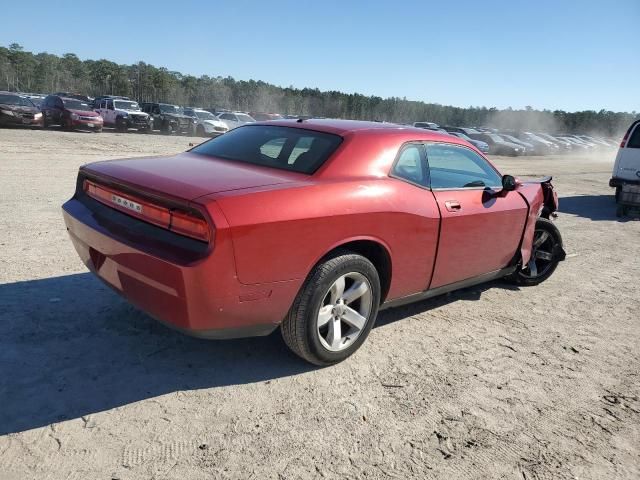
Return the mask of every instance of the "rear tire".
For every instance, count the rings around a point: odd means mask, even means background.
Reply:
[[[313,364],[323,366],[335,364],[347,358],[355,352],[366,339],[376,320],[380,299],[380,283],[378,274],[374,266],[368,259],[343,249],[336,252],[316,265],[307,278],[281,326],[281,333],[286,344],[294,353]]]
[[[549,220],[545,218],[538,218],[536,222],[532,246],[531,259],[524,269],[519,265],[517,270],[505,279],[520,286],[532,286],[540,284],[551,276],[557,267],[559,262],[564,258],[562,237],[556,226]]]

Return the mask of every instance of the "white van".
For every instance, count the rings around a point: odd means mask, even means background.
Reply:
[[[619,199],[620,193],[624,184],[633,184],[640,185],[640,120],[636,120],[629,128],[623,138],[614,164],[612,176],[609,183],[610,187],[616,187],[616,200]]]

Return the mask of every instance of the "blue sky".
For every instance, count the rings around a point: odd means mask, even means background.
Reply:
[[[617,111],[640,111],[640,0],[593,1],[589,0],[435,1],[338,1],[330,0],[208,1],[176,0],[87,2],[31,0],[27,2],[7,2],[2,6],[3,17],[0,46],[16,42],[33,52],[76,53],[83,59],[102,58],[129,64],[140,60],[184,73],[229,76],[239,79],[258,79],[283,86],[307,87],[398,97],[459,106],[526,107],[574,110],[606,108]]]

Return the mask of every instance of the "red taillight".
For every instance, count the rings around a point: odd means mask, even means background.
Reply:
[[[625,134],[620,144],[620,148],[624,148],[628,139],[630,132],[631,129],[629,129]]]
[[[83,184],[84,191],[91,197],[106,205],[147,222],[175,232],[175,233],[208,242],[210,241],[210,229],[208,223],[203,219],[186,212],[157,205],[136,196],[132,195],[97,184],[86,179]]]
[[[190,214],[173,211],[171,214],[171,222],[170,229],[176,233],[209,242],[210,238],[210,231],[207,222],[203,219],[198,218]]]
[[[634,122],[629,128],[626,132],[620,144],[620,148],[625,148],[627,142],[630,135],[632,131],[636,125],[640,125],[640,123],[636,122]]]

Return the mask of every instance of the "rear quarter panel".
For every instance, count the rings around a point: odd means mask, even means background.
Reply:
[[[235,195],[231,192],[213,196],[225,215],[232,233],[236,267],[239,279],[243,284],[258,284],[305,278],[317,262],[332,249],[349,241],[368,239],[378,242],[388,250],[392,264],[392,277],[388,299],[422,291],[427,288],[433,268],[439,228],[439,212],[431,192],[399,180],[386,177],[378,179],[320,181],[293,188],[279,188]]]

